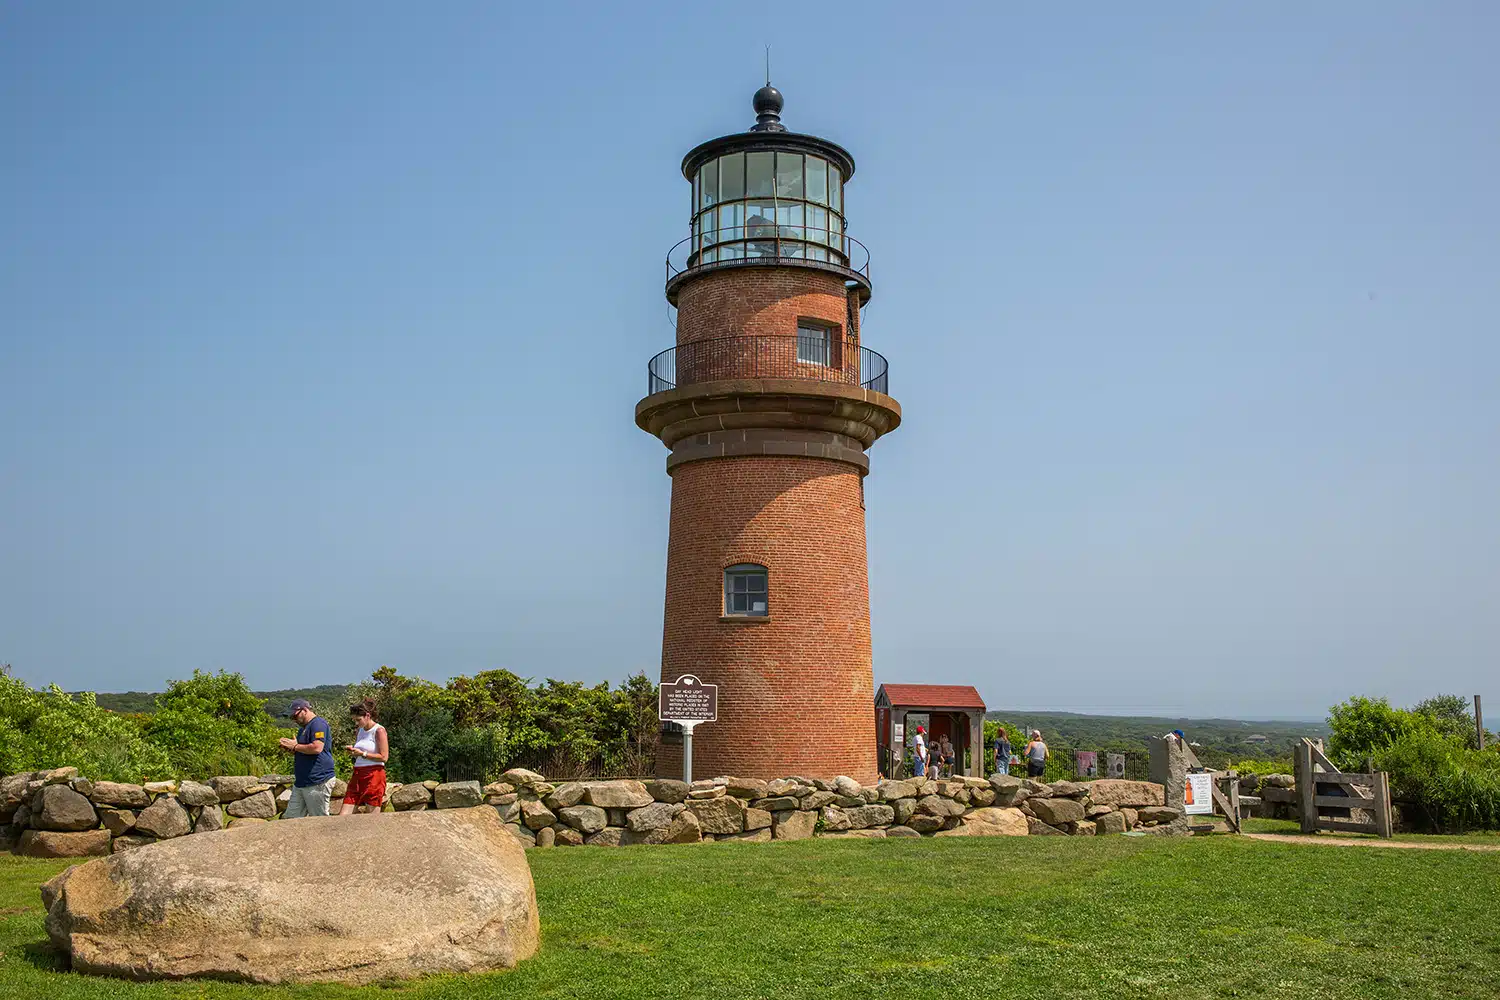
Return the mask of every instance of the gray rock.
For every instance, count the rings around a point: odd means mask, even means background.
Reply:
[[[1090,784],[1064,780],[1053,782],[1050,786],[1053,796],[1070,797],[1076,798],[1089,794]]]
[[[102,806],[97,809],[103,827],[116,837],[124,835],[134,828],[137,813],[128,809],[122,809],[106,806]]]
[[[255,787],[261,784],[260,778],[251,776],[220,776],[211,778],[207,782],[216,794],[220,802],[228,803],[242,799],[255,792]],[[113,804],[133,805],[133,802],[118,802]],[[99,793],[98,786],[96,786],[96,797]]]
[[[719,798],[702,800],[689,800],[686,808],[697,816],[701,829],[704,833],[723,834],[742,833],[744,808],[738,799],[732,797],[724,796]]]
[[[1132,829],[1139,821],[1137,809],[1129,807],[1121,807],[1120,811],[1124,817],[1127,830]]]
[[[473,807],[479,805],[483,800],[483,792],[478,780],[441,783],[433,792],[436,807],[440,809]]]
[[[226,809],[229,816],[237,818],[270,819],[276,815],[276,807],[275,798],[268,789],[230,802]]]
[[[771,780],[767,784],[767,790],[766,794],[768,798],[772,798],[794,794],[800,787],[796,781],[789,779],[783,778]]]
[[[597,806],[580,804],[562,808],[558,813],[564,823],[586,835],[597,833],[607,826],[608,817],[605,810]]]
[[[556,835],[555,830],[551,827],[544,827],[535,832],[535,846],[539,848],[549,848],[554,846],[556,841]]]
[[[585,794],[585,785],[581,782],[566,782],[556,787],[544,800],[546,805],[555,811],[574,806],[582,802]]]
[[[63,783],[51,783],[40,789],[34,797],[31,807],[33,818],[31,825],[39,829],[62,832],[76,832],[89,830],[98,825],[98,816],[88,799]]]
[[[689,791],[689,800],[705,800],[723,797],[726,795],[726,789],[722,786],[712,786],[705,788],[694,788]]]
[[[536,847],[536,833],[517,823],[508,823],[503,826],[524,848]]]
[[[584,842],[585,846],[614,847],[621,846],[626,832],[623,828],[611,826],[585,837]]]
[[[391,794],[390,803],[395,811],[409,811],[428,808],[432,801],[432,792],[426,788],[424,783],[410,783],[402,786]],[[230,814],[236,815],[231,807]]]
[[[162,796],[137,815],[135,827],[136,834],[150,836],[160,839],[169,839],[185,835],[191,832],[191,822],[188,814],[175,797]]]
[[[18,829],[25,829],[30,826],[31,818],[31,811],[28,804],[22,803],[13,814],[11,824]]]
[[[768,828],[761,828],[756,830],[733,834],[720,835],[715,838],[720,842],[736,842],[769,843],[773,840],[772,830]]]
[[[767,782],[760,779],[730,777],[726,783],[726,790],[729,795],[746,800],[753,800],[767,797]]]
[[[987,787],[985,788],[970,788],[970,803],[980,807],[991,806],[995,801],[997,796],[993,789]]]
[[[641,781],[620,780],[586,783],[584,801],[589,804],[605,808],[635,808],[650,805],[654,798]]]
[[[42,779],[45,785],[66,784],[80,775],[76,767],[69,766],[54,769],[47,771]]]
[[[891,805],[879,804],[869,804],[844,811],[849,823],[851,830],[860,830],[889,825],[894,822],[894,809]]]
[[[1117,834],[1125,832],[1126,826],[1124,815],[1116,810],[1107,813],[1099,814],[1095,820],[1096,830],[1097,835]]]
[[[110,853],[111,836],[107,830],[101,829],[73,832],[65,832],[28,829],[21,833],[15,852],[23,856],[38,858],[68,858],[106,855]]]
[[[501,798],[509,798],[509,802],[494,806],[503,824],[519,824],[521,819],[521,807],[518,795],[507,796],[501,796]]]
[[[557,821],[557,816],[539,800],[523,798],[520,802],[522,824],[533,830],[540,830],[545,827],[553,826]]]
[[[1028,817],[1028,831],[1029,835],[1050,835],[1065,836],[1064,831],[1056,828],[1035,817]]]
[[[841,795],[852,797],[862,797],[862,785],[858,782],[847,776],[840,775],[835,778],[833,784],[833,790]]]
[[[209,785],[191,781],[182,781],[177,796],[179,801],[185,806],[192,807],[198,807],[217,804],[220,800],[213,788]]]
[[[951,799],[936,795],[928,795],[917,801],[917,812],[939,817],[958,816],[965,812],[963,804]]]
[[[911,816],[905,825],[921,834],[933,833],[942,828],[944,824],[944,817],[935,816],[930,814],[919,813]]]
[[[203,807],[196,817],[193,826],[193,833],[202,833],[213,832],[223,829],[225,824],[223,812],[219,805],[208,805]]]
[[[904,825],[896,825],[886,829],[887,838],[920,838],[921,834],[916,830]]]
[[[1083,821],[1085,816],[1085,810],[1081,802],[1068,798],[1033,798],[1027,800],[1037,818],[1050,825],[1058,826],[1064,823]]]
[[[889,803],[902,798],[915,798],[916,790],[913,782],[886,779],[880,781],[876,789],[881,801]]]
[[[821,826],[824,831],[833,832],[842,831],[850,829],[850,822],[848,816],[841,807],[831,804],[823,807],[821,814]]]
[[[1034,798],[1049,797],[1053,794],[1051,788],[1048,784],[1029,778],[1023,780],[1022,787]]]
[[[894,800],[890,803],[893,809],[895,825],[904,825],[916,811],[916,798],[902,798]]]
[[[562,847],[575,847],[584,845],[584,835],[578,831],[566,826],[554,826],[556,845]]]
[[[682,802],[687,798],[690,787],[686,782],[673,779],[656,779],[645,782],[645,788],[655,801],[672,804]]]
[[[115,836],[111,843],[111,853],[117,854],[129,850],[151,845],[157,842],[156,838],[148,836],[130,835]]]
[[[745,807],[743,818],[744,831],[752,832],[764,829],[769,830],[772,823],[772,814],[768,811],[751,807]]]
[[[626,826],[631,832],[642,833],[667,827],[671,822],[685,807],[679,803],[655,802],[650,805],[631,810],[627,815]]]
[[[756,800],[751,803],[752,807],[774,813],[787,810],[794,810],[798,808],[799,799],[789,796],[778,796]]]
[[[773,812],[773,838],[777,840],[797,840],[810,838],[814,833],[818,817],[817,813],[799,810]]]
[[[1164,789],[1162,785],[1150,782],[1119,779],[1100,779],[1088,785],[1090,800],[1097,805],[1110,805],[1118,807],[1131,807],[1160,805],[1164,804]]]
[[[268,774],[260,777],[260,782],[274,788],[294,786],[295,781],[295,776],[288,774]],[[148,784],[147,791],[153,791],[152,785]]]
[[[887,836],[885,829],[859,829],[840,832],[827,832],[818,834],[820,838],[835,839],[883,839]]]
[[[612,808],[606,810],[609,826],[618,827],[625,827],[630,810],[622,808]]]
[[[511,784],[517,788],[531,786],[545,781],[545,777],[537,772],[522,768],[513,768],[503,773],[502,777],[504,781]]]
[[[665,844],[696,843],[702,840],[701,828],[696,815],[684,809],[675,816],[667,826],[646,831],[635,831],[627,829],[622,840],[622,844]]]
[[[1137,809],[1138,821],[1143,823],[1150,822],[1170,822],[1182,817],[1182,811],[1175,807],[1165,806],[1149,806]]]
[[[89,779],[84,777],[74,777],[68,782],[68,786],[80,794],[86,797],[90,797],[94,783]]]
[[[800,799],[792,799],[798,804],[793,807],[808,810],[818,810],[830,804],[843,804],[847,801],[852,801],[832,791],[815,791]]]
[[[866,803],[862,796],[847,796],[834,793],[834,797],[833,804],[845,809],[852,808],[856,808]],[[801,808],[807,808],[808,801],[811,801],[811,796],[802,800]]]

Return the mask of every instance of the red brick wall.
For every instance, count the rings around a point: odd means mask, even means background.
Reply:
[[[667,572],[662,680],[692,672],[719,687],[719,722],[701,725],[694,735],[694,775],[700,777],[727,775],[770,778],[793,774],[830,778],[842,773],[868,784],[876,779],[875,745],[865,527],[859,472],[847,464],[821,459],[785,457],[733,457],[687,463],[674,470]],[[760,563],[768,568],[770,620],[722,622],[723,568],[738,563]],[[681,776],[680,748],[663,746],[657,773]]]
[[[697,277],[683,286],[678,296],[677,339],[679,344],[693,340],[745,335],[796,335],[798,318],[815,318],[838,328],[841,336],[847,325],[847,297],[842,277],[804,267],[736,267]]]

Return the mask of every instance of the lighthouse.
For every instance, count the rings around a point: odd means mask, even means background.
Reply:
[[[901,423],[901,407],[889,394],[887,359],[863,343],[860,316],[873,291],[867,249],[849,234],[845,191],[856,170],[851,153],[827,139],[788,130],[781,120],[783,96],[768,84],[753,95],[754,126],[702,143],[686,154],[680,167],[691,191],[690,235],[668,252],[665,293],[677,316],[676,344],[649,360],[647,394],[635,407],[636,424],[664,442],[671,485],[661,677],[666,684],[687,673],[718,687],[718,717],[694,732],[693,771],[696,775],[850,777],[868,785],[877,778],[864,493],[871,444]],[[666,731],[656,760],[659,777],[682,777],[682,746]]]

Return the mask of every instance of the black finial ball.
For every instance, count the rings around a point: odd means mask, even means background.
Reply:
[[[758,115],[765,114],[779,114],[784,106],[784,100],[782,94],[775,88],[768,84],[755,92],[753,99],[753,108]]]

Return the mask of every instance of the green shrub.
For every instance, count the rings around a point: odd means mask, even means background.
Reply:
[[[292,732],[279,726],[264,710],[265,702],[251,692],[240,674],[222,671],[211,673],[195,670],[191,678],[170,682],[168,690],[156,699],[157,710],[144,722],[144,735],[166,754],[175,773],[188,778],[232,774],[260,774],[291,771],[292,763],[289,753],[280,748],[277,741]]]
[[[1454,833],[1474,829],[1500,829],[1500,751],[1471,749],[1461,737],[1429,729],[1403,736],[1374,754],[1376,770],[1388,772],[1393,798],[1416,809],[1416,815],[1407,817],[1433,832]]]
[[[1292,774],[1294,769],[1293,761],[1289,758],[1270,760],[1249,758],[1234,760],[1226,766],[1226,769],[1232,769],[1243,775]]]
[[[1342,771],[1361,771],[1366,758],[1393,745],[1404,738],[1423,731],[1433,732],[1431,722],[1424,716],[1392,707],[1385,698],[1373,699],[1357,696],[1330,709],[1329,722],[1332,734],[1328,746],[1328,756]]]
[[[55,686],[38,692],[0,668],[0,775],[73,765],[85,776],[96,779],[135,782],[169,777],[173,768],[167,755],[144,738],[135,720],[98,708],[91,693],[70,696]]]

